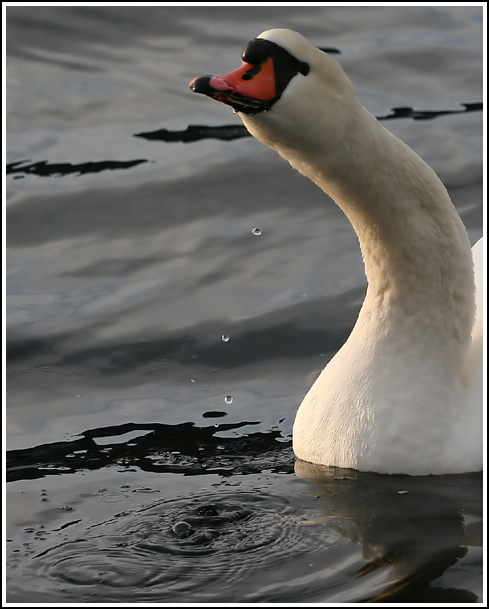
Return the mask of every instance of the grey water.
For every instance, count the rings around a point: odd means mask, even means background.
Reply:
[[[239,65],[243,44],[271,26],[298,30],[319,46],[332,47],[366,107],[379,117],[395,116],[383,123],[424,158],[444,181],[474,243],[483,230],[483,10],[475,6],[362,7],[302,6],[64,6],[11,6],[6,9],[7,174],[6,179],[6,394],[6,600],[10,603],[422,603],[481,603],[484,599],[483,474],[410,478],[313,467],[293,460],[291,426],[299,403],[322,368],[343,343],[354,324],[366,287],[359,247],[347,219],[325,195],[267,148],[248,136],[229,140],[213,137],[209,127],[240,128],[241,122],[227,107],[191,93],[187,85],[194,76],[228,71]],[[154,139],[139,134],[184,132],[195,124],[205,136],[193,141]]]

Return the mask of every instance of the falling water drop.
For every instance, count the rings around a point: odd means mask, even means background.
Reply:
[[[261,229],[260,229],[256,227],[252,229],[252,233],[257,236],[261,235]]]
[[[221,337],[222,341],[224,342],[228,342],[230,337],[225,334],[224,333]]]
[[[226,395],[224,399],[225,403],[230,404],[233,402],[233,397],[229,395]]]

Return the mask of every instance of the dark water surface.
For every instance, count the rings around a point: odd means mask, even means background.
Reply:
[[[415,149],[441,175],[474,243],[483,232],[482,111],[459,111],[482,100],[482,9],[477,7],[298,7],[7,7],[7,454],[7,601],[22,603],[220,603],[483,602],[482,474],[417,478],[326,470],[294,462],[290,433],[297,406],[320,370],[343,343],[355,321],[366,286],[356,237],[343,215],[323,193],[253,138],[164,142],[134,135],[162,130],[185,131],[189,125],[241,125],[228,108],[191,93],[187,84],[194,76],[236,68],[244,42],[273,26],[296,28],[319,46],[333,47],[366,106],[377,116],[399,115],[398,107],[428,112],[388,121],[385,125]]]

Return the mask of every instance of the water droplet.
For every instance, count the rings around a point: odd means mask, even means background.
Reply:
[[[255,228],[252,229],[252,233],[257,236],[261,235],[261,229],[255,227]]]
[[[173,525],[172,530],[175,534],[175,535],[181,539],[186,539],[192,532],[192,528],[190,524],[184,520],[179,521],[181,522],[177,522]]]
[[[224,334],[221,336],[221,340],[224,342],[228,342],[230,337],[225,334]]]
[[[191,378],[190,381],[193,383],[195,383],[195,379]]]
[[[81,398],[81,395],[77,395],[76,397],[77,399]]]
[[[229,395],[226,395],[224,399],[225,403],[230,404],[233,402],[233,397]]]

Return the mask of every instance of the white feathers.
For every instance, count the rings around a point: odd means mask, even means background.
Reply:
[[[472,255],[467,233],[440,180],[421,158],[382,126],[359,102],[348,79],[337,62],[296,33],[286,30],[269,30],[259,36],[282,46],[311,69],[308,75],[296,74],[271,110],[252,116],[240,115],[250,132],[277,152],[329,194],[346,214],[358,236],[368,280],[367,294],[356,324],[347,342],[328,364],[301,403],[294,425],[294,451],[299,458],[310,462],[376,472],[421,475],[476,471],[482,469],[482,286],[478,286],[477,321],[474,326],[475,303]],[[478,283],[482,281],[482,239],[475,248]]]

